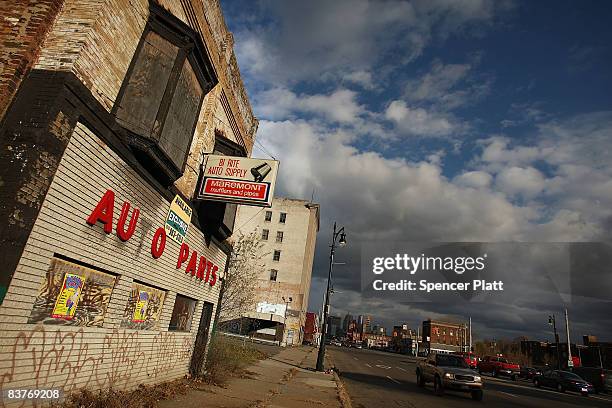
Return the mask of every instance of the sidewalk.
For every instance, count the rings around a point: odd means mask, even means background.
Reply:
[[[203,386],[199,389],[192,389],[187,393],[172,400],[160,401],[159,406],[163,408],[227,408],[250,407],[263,408],[342,407],[337,386],[333,375],[314,371],[317,355],[317,349],[304,346],[285,349],[278,354],[255,364],[247,368],[249,375],[244,378],[234,378],[228,381],[226,387]]]

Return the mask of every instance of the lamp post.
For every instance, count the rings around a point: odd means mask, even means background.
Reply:
[[[555,316],[553,315],[549,315],[549,325],[552,325],[555,339],[556,346],[557,364],[557,369],[560,369],[560,359],[559,340],[559,336],[556,329],[556,323]]]
[[[338,230],[335,222],[334,221],[330,255],[330,261],[329,266],[327,286],[323,311],[322,316],[323,314],[322,330],[316,366],[317,371],[324,371],[325,341],[327,330],[327,324],[329,309],[330,285],[333,266],[333,261],[336,245],[336,241],[339,237],[338,245],[342,246],[346,245],[346,235],[343,227]]]

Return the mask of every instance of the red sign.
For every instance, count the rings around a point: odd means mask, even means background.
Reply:
[[[210,286],[214,286],[217,281],[217,274],[219,267],[207,259],[203,256],[198,256],[196,251],[191,252],[191,257],[189,257],[190,251],[187,243],[182,243],[176,268],[180,269],[183,263],[189,259],[185,272],[194,276],[201,281],[207,282]],[[105,233],[110,234],[113,229],[113,216],[115,199],[115,195],[113,191],[109,189],[105,193],[85,222],[93,227],[99,222],[103,224],[103,229]],[[122,207],[120,216],[116,228],[117,236],[123,241],[128,241],[135,232],[138,222],[140,211],[137,207],[132,212],[128,226],[126,231],[125,226],[130,210],[131,206],[129,202],[124,202]],[[162,256],[165,249],[166,241],[166,232],[164,227],[159,227],[154,233],[151,244],[151,256],[156,259]]]
[[[204,185],[203,192],[210,195],[215,195],[224,197],[245,198],[253,200],[260,200],[265,201],[267,198],[267,194],[269,185],[266,183],[262,183],[246,181],[237,181],[214,178],[207,178]]]

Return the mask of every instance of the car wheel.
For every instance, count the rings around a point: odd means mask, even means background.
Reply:
[[[562,393],[564,393],[565,392],[565,388],[561,385],[563,384],[558,384],[557,386],[557,390]]]
[[[493,377],[497,378],[498,376],[497,370],[494,368],[492,373]]]
[[[417,371],[417,384],[419,387],[423,387],[425,386],[425,382],[423,377],[420,372],[421,371]]]
[[[438,396],[442,396],[444,392],[441,380],[442,379],[438,376],[437,375],[434,379],[434,393]]]
[[[517,380],[517,376],[516,375],[512,375],[511,378],[512,381],[516,381]]]
[[[539,380],[535,379],[534,382],[535,387],[540,388],[540,384]]]
[[[479,401],[481,401],[483,398],[483,391],[481,390],[474,390],[476,391],[472,391],[471,394],[472,399]]]

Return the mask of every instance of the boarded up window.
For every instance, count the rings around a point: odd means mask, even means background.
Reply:
[[[134,282],[132,285],[129,298],[126,305],[121,323],[121,327],[126,328],[146,330],[147,329],[157,329],[159,319],[164,303],[166,292],[140,283]]]
[[[155,121],[176,59],[179,51],[179,47],[166,40],[153,31],[149,31],[146,35],[143,45],[134,63],[132,71],[125,86],[124,94],[117,109],[117,119],[122,126],[137,134],[144,136],[151,136],[155,129]]]
[[[49,269],[39,289],[39,293],[35,301],[27,323],[39,323],[59,325],[92,326],[102,327],[107,308],[116,279],[114,275],[99,271],[58,258],[52,258]]]
[[[190,146],[195,125],[198,117],[201,99],[203,95],[203,90],[188,59],[183,66],[181,72],[163,128],[159,143],[162,149],[178,168],[182,168],[184,162]]]
[[[193,299],[181,295],[177,295],[174,306],[168,330],[171,331],[189,331],[191,327],[191,323],[197,302]]]

